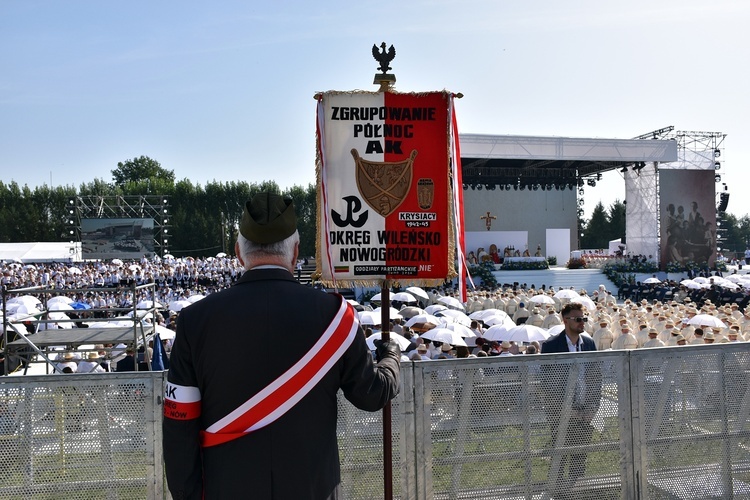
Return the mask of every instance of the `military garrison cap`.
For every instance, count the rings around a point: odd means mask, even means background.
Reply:
[[[260,244],[270,244],[282,241],[296,232],[297,220],[291,198],[285,198],[273,193],[262,192],[257,194],[250,200],[246,202],[240,226],[240,233],[250,241]]]

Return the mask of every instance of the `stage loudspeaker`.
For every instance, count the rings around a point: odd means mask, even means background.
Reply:
[[[723,191],[720,195],[720,201],[718,206],[717,209],[718,212],[725,212],[727,208],[729,199],[729,193]]]

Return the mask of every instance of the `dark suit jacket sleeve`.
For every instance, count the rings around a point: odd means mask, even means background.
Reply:
[[[163,417],[163,450],[167,482],[172,495],[175,500],[190,499],[202,500],[203,496],[203,478],[200,439],[200,418],[181,420]],[[168,373],[168,382],[188,387],[199,387],[193,367],[188,339],[184,335],[182,316],[177,322],[177,331],[170,358],[170,369]]]
[[[341,387],[346,398],[357,408],[368,411],[376,411],[382,409],[388,401],[397,395],[400,387],[400,361],[392,358],[387,357],[380,361],[377,365],[373,362],[372,355],[366,343],[363,331],[359,328],[355,339],[344,355],[343,360],[343,369],[341,377]]]
[[[541,344],[541,354],[552,353],[556,353],[569,352],[568,349],[567,342],[565,338],[565,333],[561,331],[561,333],[550,338],[545,341]]]
[[[590,338],[586,336],[580,336],[583,340],[583,345],[582,350],[585,351],[597,351],[595,343],[592,338]]]

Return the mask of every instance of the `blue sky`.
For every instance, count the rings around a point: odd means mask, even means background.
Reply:
[[[378,64],[369,53],[373,43],[394,44],[398,53],[392,64],[399,91],[451,90],[466,95],[456,103],[460,132],[472,133],[627,138],[673,124],[677,129],[726,133],[721,173],[730,187],[729,213],[750,214],[750,197],[742,195],[750,179],[750,127],[748,85],[750,3],[735,0],[539,1],[456,0],[355,2],[344,1],[210,2],[122,2],[5,0],[0,6],[0,181],[33,185],[78,185],[99,178],[109,181],[117,162],[146,154],[182,178],[201,184],[212,181],[276,182],[283,187],[314,183],[315,92],[329,90],[377,89],[371,84]],[[586,189],[587,213],[600,199],[607,207],[615,198],[624,199],[624,183],[613,171],[594,189]]]

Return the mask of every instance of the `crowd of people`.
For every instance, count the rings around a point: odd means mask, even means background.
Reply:
[[[82,263],[44,263],[24,264],[13,262],[0,264],[0,283],[6,290],[33,289],[29,292],[49,289],[51,293],[35,304],[19,309],[20,304],[13,301],[19,294],[9,294],[6,298],[6,312],[11,319],[35,316],[47,320],[56,319],[54,323],[24,322],[28,333],[51,328],[86,328],[97,325],[94,320],[125,316],[140,304],[157,304],[157,314],[144,316],[144,322],[174,330],[179,309],[190,303],[188,299],[193,300],[227,288],[241,276],[243,269],[237,258],[225,256],[176,259],[144,258],[137,262],[123,262],[117,259]],[[97,345],[90,351],[69,350],[53,355],[58,362],[59,371],[66,373],[97,373],[107,371],[133,371],[136,364],[140,372],[150,368],[152,346],[138,346],[115,345]],[[41,300],[52,300],[51,296],[64,297],[74,309],[46,304]],[[171,339],[166,339],[163,345],[167,352],[171,349]],[[23,361],[16,361],[13,368],[24,367]],[[45,311],[55,311],[43,316],[38,314]]]
[[[166,303],[196,293],[207,294],[229,287],[242,273],[242,266],[236,258],[227,256],[220,257],[196,258],[191,257],[162,259],[157,256],[151,259],[143,258],[138,262],[123,262],[119,259],[82,263],[46,263],[24,264],[14,262],[4,263],[0,266],[1,277],[0,284],[10,289],[38,287],[49,287],[61,290],[72,289],[103,288],[119,288],[125,291],[133,285],[156,284],[156,296],[148,299]],[[82,299],[93,303],[94,297],[83,294]],[[110,295],[109,299],[117,298]]]
[[[551,332],[550,337],[559,332],[563,323],[561,312],[566,303],[577,302],[576,295],[585,303],[582,335],[592,338],[597,350],[626,349],[749,341],[750,337],[750,307],[742,311],[738,303],[717,304],[706,298],[696,304],[689,296],[677,296],[678,300],[663,301],[642,299],[638,302],[628,299],[618,302],[613,294],[602,285],[590,295],[585,289],[571,294],[571,290],[538,289],[506,288],[469,292],[468,299],[462,306],[465,317],[452,312],[440,319],[448,323],[459,321],[467,325],[474,336],[464,338],[466,346],[432,341],[422,336],[427,330],[445,325],[415,325],[407,318],[419,313],[413,307],[405,305],[404,309],[407,319],[398,315],[393,318],[390,330],[405,337],[409,342],[402,359],[414,361],[489,356],[527,355],[543,352],[541,341],[519,342],[486,339],[484,334],[491,325],[484,322],[482,318],[504,318],[508,329],[515,325],[531,325]],[[429,298],[420,304],[440,318],[442,314],[441,298],[455,295],[451,289],[429,291]],[[368,333],[376,333],[381,329],[381,325],[373,325]]]
[[[170,304],[185,304],[188,298],[200,297],[228,288],[242,275],[243,269],[237,258],[225,256],[207,258],[161,259],[157,258],[125,263],[118,260],[71,264],[61,263],[41,263],[35,264],[3,263],[1,284],[9,289],[40,287],[53,287],[58,293],[67,294],[73,300],[96,312],[77,311],[68,316],[84,320],[86,316],[114,317],[142,302],[153,301],[161,305],[160,314],[147,320],[174,330],[179,309],[170,311]],[[584,335],[592,336],[599,350],[750,340],[750,308],[743,307],[747,301],[724,301],[717,286],[692,290],[675,282],[642,286],[637,292],[613,294],[602,285],[591,294],[584,290],[576,291],[581,297],[590,298],[595,307],[587,312]],[[395,316],[389,329],[410,341],[403,353],[402,360],[418,360],[535,354],[541,352],[540,341],[524,343],[484,339],[484,332],[488,327],[477,313],[484,311],[506,316],[514,324],[526,324],[548,329],[561,324],[560,310],[569,300],[555,297],[560,289],[505,287],[469,291],[467,301],[461,305],[466,317],[458,319],[474,333],[465,339],[467,346],[445,344],[420,337],[425,329],[406,326],[409,317]],[[97,363],[107,371],[117,369],[113,360],[111,345],[97,353],[73,353],[75,359],[60,361],[68,364]],[[457,295],[452,287],[427,290],[427,297],[420,305],[425,307],[440,304],[439,298]],[[709,314],[727,326],[718,328],[692,324],[689,320],[698,314]],[[151,354],[147,351],[135,354],[142,364]],[[382,325],[368,325],[367,333],[378,332]],[[133,285],[150,284],[155,286],[134,290]],[[172,342],[165,341],[164,347],[168,353]],[[80,322],[65,326],[87,326]],[[747,295],[743,289],[733,294]],[[124,354],[125,346],[120,346],[119,354]]]

